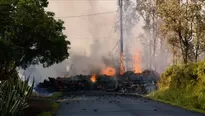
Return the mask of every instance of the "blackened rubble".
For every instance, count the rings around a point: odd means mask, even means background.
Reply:
[[[128,71],[123,75],[117,75],[113,77],[105,75],[97,75],[97,80],[94,84],[90,79],[91,75],[78,75],[71,77],[63,77],[53,78],[49,77],[48,80],[44,80],[44,82],[40,83],[39,83],[38,87],[46,89],[50,91],[63,91],[67,92],[74,91],[83,91],[94,90],[101,91],[114,92],[112,91],[119,92],[131,92],[135,93],[144,94],[149,93],[157,89],[157,85],[156,84],[159,78],[159,74],[157,72],[150,70],[145,70],[141,73],[136,74],[132,71]]]

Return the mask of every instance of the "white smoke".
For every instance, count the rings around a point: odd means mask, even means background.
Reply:
[[[89,74],[95,72],[95,73],[100,71],[104,64],[115,67],[119,66],[119,55],[120,57],[119,48],[119,43],[116,48],[115,46],[119,39],[119,17],[118,6],[117,2],[113,0],[109,1],[95,0],[83,1],[85,0],[60,1],[54,0],[56,1],[50,1],[49,7],[47,10],[55,12],[57,18],[63,19],[65,23],[64,25],[66,28],[65,33],[67,36],[69,41],[71,41],[70,57],[66,60],[61,63],[52,66],[48,68],[43,68],[41,65],[29,67],[26,71],[22,70],[20,71],[21,75],[35,77],[36,82],[42,81],[48,77],[53,77],[82,74]],[[126,2],[124,9],[124,46],[126,66],[126,70],[132,70],[132,63],[131,58],[134,53],[139,49],[143,54],[141,55],[142,59],[141,64],[142,68],[144,69],[148,68],[147,63],[148,62],[146,58],[148,57],[146,53],[147,49],[146,46],[146,42],[150,37],[146,37],[142,40],[138,37],[144,31],[141,27],[145,24],[140,17],[136,12],[135,7],[135,2]],[[165,53],[159,52],[158,58],[161,59],[156,61],[161,72],[165,68],[167,63],[165,55],[162,55]],[[99,15],[92,16],[72,17],[69,16],[73,16],[108,12],[110,11],[116,11],[116,12]],[[165,61],[162,64],[162,58]],[[142,44],[144,40],[145,44]]]

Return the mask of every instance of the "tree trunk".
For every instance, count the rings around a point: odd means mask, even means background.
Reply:
[[[183,58],[185,66],[188,62],[188,57],[189,53],[188,55],[189,49],[189,47],[187,46],[189,46],[187,41],[185,41],[184,48],[185,46],[184,51]]]
[[[199,61],[198,60],[199,50],[199,42],[197,38],[197,43],[196,44],[198,45],[196,45],[195,58],[195,62]]]

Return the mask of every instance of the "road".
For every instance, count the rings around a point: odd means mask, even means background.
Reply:
[[[140,97],[127,96],[111,95],[90,96],[82,96],[77,95],[79,96],[74,96],[66,97],[60,101],[61,103],[60,108],[56,115],[59,116],[204,116],[204,115],[197,113],[185,110],[186,109],[179,108],[155,101],[150,100]]]

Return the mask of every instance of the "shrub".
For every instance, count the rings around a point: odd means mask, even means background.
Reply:
[[[186,65],[175,65],[169,68],[160,76],[160,81],[159,79],[158,84],[159,90],[151,94],[152,97],[163,100],[167,101],[172,102],[179,105],[202,110],[205,110],[205,65],[205,61],[203,62],[193,63]]]

